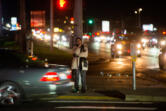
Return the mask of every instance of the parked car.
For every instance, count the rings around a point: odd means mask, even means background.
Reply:
[[[72,89],[73,83],[71,80],[71,71],[69,67],[64,65],[50,64],[46,64],[45,62],[41,61],[36,58],[28,58],[25,56],[15,51],[11,50],[4,49],[0,49],[0,104],[16,104],[27,98],[28,98],[35,94],[60,94],[70,92]]]

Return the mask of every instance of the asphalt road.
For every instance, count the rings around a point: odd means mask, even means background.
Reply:
[[[94,64],[90,66],[88,73],[90,75],[97,75],[102,72],[105,74],[107,74],[109,73],[113,75],[121,74],[121,75],[125,74],[126,75],[132,75],[132,64],[131,57],[129,56],[123,56],[119,58],[115,58],[115,59],[110,57],[110,44],[108,43],[98,43],[92,42],[89,46],[89,50],[104,58],[110,59],[110,62],[103,64]],[[141,57],[137,57],[136,64],[136,72],[139,77],[141,76],[143,77],[148,76],[148,77],[156,79],[160,81],[166,82],[166,72],[159,69],[158,59],[159,49],[155,48],[148,48],[144,50],[142,50],[142,55]]]
[[[133,102],[115,101],[73,101],[69,100],[71,101],[43,101],[37,102],[33,101],[30,103],[25,103],[21,105],[13,106],[1,106],[0,109],[2,111],[155,111],[159,110],[160,111],[164,111],[165,106],[164,105],[166,104],[162,103],[144,102]]]

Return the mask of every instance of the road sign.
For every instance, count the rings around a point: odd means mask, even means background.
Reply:
[[[137,48],[135,43],[131,43],[130,46],[130,51],[131,49],[130,55],[133,56],[137,56]]]
[[[133,90],[136,90],[136,58],[137,54],[136,49],[137,51],[136,43],[134,42],[130,44],[130,50],[131,50],[130,54],[132,58],[132,63],[133,77]]]
[[[136,56],[132,56],[132,61],[135,62],[136,62]]]

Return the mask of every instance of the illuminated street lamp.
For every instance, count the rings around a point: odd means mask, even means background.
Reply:
[[[141,27],[141,14],[140,16],[142,10],[143,12],[143,9],[141,8],[140,8],[135,11],[133,12],[136,14],[138,14],[138,25],[140,29]]]
[[[141,8],[139,8],[139,12],[140,12],[144,9]]]
[[[137,14],[139,12],[136,11],[133,13]]]

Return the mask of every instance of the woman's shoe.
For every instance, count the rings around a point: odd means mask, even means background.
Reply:
[[[79,90],[75,89],[74,88],[73,93],[79,93]]]

